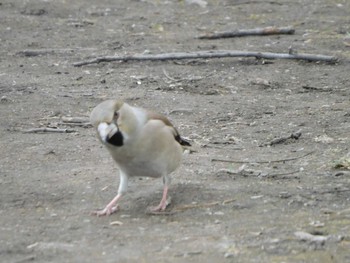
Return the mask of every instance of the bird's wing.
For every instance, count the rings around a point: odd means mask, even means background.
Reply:
[[[181,137],[181,136],[178,131],[174,126],[169,120],[168,118],[161,114],[153,112],[147,112],[148,120],[158,120],[162,121],[165,125],[171,127],[173,130],[174,137],[175,139],[180,145],[185,146],[190,146],[192,145],[188,141]]]

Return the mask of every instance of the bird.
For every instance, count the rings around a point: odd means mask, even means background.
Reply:
[[[151,212],[160,212],[165,210],[167,205],[167,195],[171,179],[169,175],[177,169],[180,165],[185,147],[191,145],[189,141],[180,136],[179,132],[165,116],[139,107],[132,106],[125,102],[115,99],[110,99],[102,102],[93,109],[90,115],[90,121],[97,133],[97,137],[107,149],[118,166],[120,179],[117,195],[106,205],[104,209],[92,212],[92,214],[99,216],[107,216],[117,212],[120,200],[127,191],[129,177],[150,177],[163,179],[163,192],[161,200],[158,206],[151,208]]]

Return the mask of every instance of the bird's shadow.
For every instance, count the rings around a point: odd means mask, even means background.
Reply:
[[[135,214],[140,214],[140,211],[144,211],[144,213],[149,214],[162,214],[166,215],[168,214],[172,214],[177,207],[179,207],[193,204],[209,202],[215,199],[215,196],[220,194],[212,189],[205,188],[202,184],[186,183],[177,183],[170,186],[168,194],[171,198],[171,202],[168,206],[164,212],[156,213],[150,213],[150,207],[158,205],[162,195],[162,188],[161,184],[153,185],[148,185],[142,188],[142,189],[138,186],[131,187],[130,193],[126,196],[124,201],[122,205],[122,210],[130,215]]]

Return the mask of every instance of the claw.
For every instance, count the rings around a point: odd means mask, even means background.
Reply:
[[[165,211],[165,210],[171,202],[171,198],[169,195],[168,199],[164,199],[164,200],[162,199],[159,205],[155,207],[151,207],[150,209],[151,213],[160,212]]]
[[[117,194],[110,202],[103,210],[95,211],[92,212],[92,215],[101,216],[108,216],[114,213],[118,210],[118,204],[117,204],[119,199],[120,199],[122,195],[121,194]]]
[[[110,207],[108,205],[102,210],[94,211],[90,214],[97,216],[97,217],[104,216],[108,216],[114,213],[118,210],[118,206],[114,206]]]

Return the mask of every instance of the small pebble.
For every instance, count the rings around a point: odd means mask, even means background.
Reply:
[[[215,212],[214,211],[214,215],[221,215],[219,216],[224,215],[224,212],[220,211],[219,211]]]
[[[259,195],[255,196],[251,196],[250,198],[254,200],[255,199],[259,199],[263,197],[263,195]]]
[[[228,253],[225,253],[224,257],[227,258],[231,258],[235,256],[233,253],[232,253],[226,252]]]
[[[0,100],[2,102],[8,102],[9,100],[6,96],[2,96]]]
[[[122,214],[121,216],[120,214],[120,218],[130,218],[130,215],[126,214]]]

